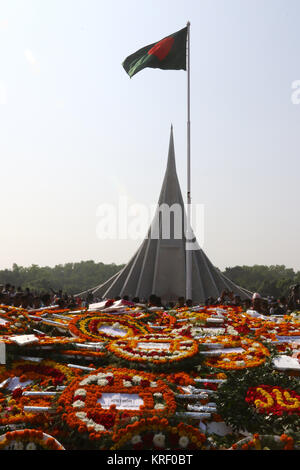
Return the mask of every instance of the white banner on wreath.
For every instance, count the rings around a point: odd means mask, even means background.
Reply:
[[[6,344],[4,342],[0,342],[0,364],[6,364]]]
[[[242,348],[236,347],[238,348],[229,348],[217,349],[206,351],[200,351],[200,354],[209,355],[214,356],[212,355],[231,354],[238,354],[245,353],[245,350]]]
[[[18,388],[25,388],[32,383],[32,380],[20,381],[20,377],[15,377],[17,376],[9,378],[9,381],[6,386],[6,389],[12,391]]]
[[[119,328],[111,326],[105,325],[101,326],[98,329],[99,332],[102,332],[110,336],[112,336],[121,337],[126,336],[127,332],[126,330]]]
[[[140,342],[136,345],[139,349],[162,350],[169,350],[170,348],[170,343],[163,343],[145,342]]]
[[[116,405],[116,409],[122,409],[139,410],[144,403],[144,401],[140,398],[138,394],[114,393],[102,393],[102,397],[96,401],[101,404],[101,407],[105,409],[109,409],[111,405]]]

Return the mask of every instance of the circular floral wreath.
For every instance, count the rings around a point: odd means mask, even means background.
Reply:
[[[70,428],[76,429],[81,433],[87,434],[88,438],[97,440],[104,436],[109,436],[120,422],[142,415],[151,416],[155,414],[161,416],[173,415],[177,407],[174,395],[170,388],[161,380],[151,374],[130,369],[100,368],[92,373],[73,381],[63,392],[59,398],[57,410]]]
[[[198,450],[203,449],[206,442],[206,436],[193,426],[182,423],[176,426],[172,426],[166,418],[160,419],[157,417],[143,419],[118,430],[113,437],[114,444],[110,450]]]
[[[139,334],[144,334],[148,331],[144,326],[126,317],[117,318],[110,315],[92,314],[94,315],[80,316],[76,317],[70,322],[69,327],[70,332],[75,336],[78,336],[88,341],[93,341],[95,342],[111,340],[120,337],[125,338]],[[111,332],[111,328],[115,329],[113,335]]]
[[[292,431],[300,428],[300,417],[298,412],[299,408],[300,385],[298,380],[281,373],[274,371],[272,364],[268,362],[262,366],[244,371],[227,372],[227,381],[219,386],[217,395],[215,399],[217,406],[217,411],[222,417],[227,425],[231,426],[235,430],[245,430],[249,432],[257,432],[265,434],[280,434],[290,429]],[[294,408],[288,408],[291,404]]]
[[[55,439],[51,436],[40,431],[32,429],[24,429],[11,432],[7,432],[6,434],[0,436],[0,450],[65,450],[63,446]]]
[[[30,407],[35,406],[49,408],[52,404],[53,396],[31,396],[24,395],[24,391],[43,391],[48,388],[54,390],[57,385],[67,384],[82,372],[78,369],[70,368],[52,361],[43,361],[40,363],[35,363],[27,361],[19,361],[14,363],[10,369],[1,371],[0,382],[10,378],[18,377],[20,383],[13,390],[9,390],[4,387],[2,390],[2,398],[0,402],[0,426],[13,425],[20,423],[34,423],[43,424],[48,421],[48,413],[36,413],[30,410],[27,410],[23,407]]]
[[[78,370],[56,362],[51,360],[42,360],[41,362],[23,361],[17,361],[13,362],[11,367],[3,370],[0,376],[1,381],[7,379],[5,378],[19,377],[21,383],[29,380],[40,388],[44,388],[50,385],[66,385],[72,381],[78,374]]]
[[[156,368],[164,369],[169,366],[175,366],[182,367],[182,360],[186,363],[191,359],[196,359],[197,363],[201,361],[198,344],[195,340],[184,337],[178,337],[162,334],[147,334],[125,339],[119,339],[111,342],[107,347],[108,351],[124,362],[128,362],[155,369]],[[193,361],[191,366],[195,365]]]
[[[197,340],[204,345],[207,343],[217,343],[221,345],[222,349],[231,348],[242,348],[244,352],[232,352],[209,356],[205,360],[204,365],[215,368],[230,370],[247,369],[245,368],[257,367],[263,364],[266,360],[266,359],[270,354],[269,350],[264,345],[257,341],[244,337],[228,335],[226,336],[218,336],[210,338],[204,338]],[[212,349],[209,351],[217,351],[217,349]]]

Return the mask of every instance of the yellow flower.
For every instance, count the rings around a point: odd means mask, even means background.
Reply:
[[[261,443],[259,439],[254,439],[255,449],[257,450],[261,450]]]

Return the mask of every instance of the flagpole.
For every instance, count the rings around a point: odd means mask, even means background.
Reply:
[[[187,25],[187,216],[186,239],[186,299],[192,299],[192,251],[187,248],[191,240],[191,133],[190,110],[190,23],[188,20]]]

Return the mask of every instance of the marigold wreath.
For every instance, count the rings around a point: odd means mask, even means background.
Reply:
[[[76,430],[88,439],[97,440],[111,435],[116,427],[121,423],[143,415],[148,416],[157,415],[162,417],[174,414],[177,407],[173,391],[160,379],[156,379],[155,375],[130,369],[117,369],[108,367],[98,369],[92,373],[75,380],[65,389],[58,400],[57,412],[62,414],[62,418],[70,428]]]
[[[281,436],[271,435],[260,435],[256,433],[252,436],[247,437],[243,439],[232,445],[232,446],[229,450],[259,450],[299,450],[299,446],[295,445],[294,439],[290,436],[283,434]]]
[[[78,370],[51,360],[43,360],[39,362],[35,362],[22,360],[20,361],[14,361],[10,368],[2,369],[0,375],[1,380],[5,380],[6,378],[19,377],[21,382],[29,380],[33,382],[33,385],[37,385],[41,388],[44,388],[50,385],[66,385],[72,381],[78,374]]]
[[[11,432],[7,432],[6,434],[0,436],[0,450],[65,450],[63,446],[53,437],[40,431],[32,429],[24,429]]]
[[[281,434],[289,430],[292,431],[300,428],[299,402],[300,388],[300,384],[297,380],[279,372],[274,371],[270,360],[268,363],[262,366],[244,371],[229,372],[227,375],[227,381],[220,386],[215,401],[217,405],[217,411],[222,417],[227,425],[231,426],[236,431],[242,430],[255,433],[270,434]]]
[[[265,414],[274,414],[278,416],[282,416],[286,413],[290,415],[295,414],[300,415],[300,396],[294,391],[279,386],[261,385],[260,386],[250,387],[247,392],[245,400],[250,405],[255,406],[258,413]]]
[[[207,442],[205,435],[196,428],[190,425],[182,423],[175,425],[171,425],[166,418],[160,419],[157,417],[143,419],[118,430],[112,437],[114,444],[110,450],[155,450],[159,451],[164,450],[204,450]]]
[[[227,335],[223,336],[215,336],[217,337],[199,339],[199,342],[203,345],[210,343],[217,343],[223,346],[224,350],[224,353],[212,357],[208,356],[205,361],[205,366],[227,370],[236,370],[257,367],[263,364],[270,355],[269,349],[259,342],[248,338],[232,335]],[[240,352],[231,352],[225,353],[226,349],[235,348],[241,348],[244,350]],[[213,350],[217,352],[217,349]]]
[[[281,337],[300,337],[300,323],[298,322],[286,321],[278,323],[266,321],[260,328],[256,329],[255,334],[258,337],[268,338],[274,341]]]
[[[60,364],[53,361],[44,361],[37,363],[26,361],[17,361],[7,370],[1,370],[0,381],[2,382],[8,379],[18,378],[19,384],[18,383],[12,391],[3,385],[0,403],[0,425],[4,426],[20,424],[43,425],[50,421],[49,412],[37,413],[29,408],[36,407],[51,408],[54,395],[44,396],[39,394],[35,395],[25,395],[24,392],[55,391],[57,386],[66,385],[82,372],[78,369],[70,368],[65,365]]]
[[[97,314],[88,315],[75,317],[69,324],[69,329],[72,335],[81,337],[87,341],[97,342],[102,341],[113,340],[120,337],[125,338],[133,336],[137,334],[143,334],[147,333],[147,328],[143,325],[127,317],[116,317],[111,315]]]
[[[203,355],[199,355],[199,344],[193,339],[180,336],[174,336],[163,334],[147,334],[125,339],[120,339],[110,342],[107,348],[114,358],[118,359],[122,365],[132,364],[133,367],[147,369],[155,371],[167,371],[189,369],[200,364],[203,360]]]

